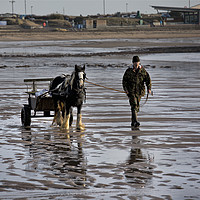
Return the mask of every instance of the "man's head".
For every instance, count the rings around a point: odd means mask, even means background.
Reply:
[[[140,60],[138,56],[133,56],[132,62],[134,67],[138,68],[140,65]]]
[[[138,56],[133,56],[132,62],[135,63],[140,62],[140,60]]]

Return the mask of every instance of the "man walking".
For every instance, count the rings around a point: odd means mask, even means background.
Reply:
[[[133,63],[131,67],[128,68],[125,72],[123,76],[123,88],[127,95],[129,99],[129,102],[131,107],[132,117],[132,121],[131,125],[132,127],[136,127],[140,126],[140,124],[137,120],[137,114],[139,111],[139,105],[141,98],[141,97],[145,95],[145,85],[143,84],[146,84],[147,90],[147,92],[151,94],[151,80],[150,76],[146,70],[140,64],[140,60],[138,56],[133,56],[132,63]]]

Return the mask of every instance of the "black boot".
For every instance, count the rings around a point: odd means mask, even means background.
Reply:
[[[140,125],[140,124],[137,120],[137,112],[136,111],[132,109],[132,121],[131,126],[134,127],[139,127]]]

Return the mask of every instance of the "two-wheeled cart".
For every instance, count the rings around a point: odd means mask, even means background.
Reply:
[[[53,80],[53,78],[37,78],[33,79],[24,79],[25,84],[32,83],[32,88],[31,90],[26,92],[28,95],[28,104],[24,104],[23,108],[21,110],[21,122],[23,126],[30,126],[31,124],[31,118],[40,117],[52,117],[55,115],[51,115],[51,111],[54,111],[54,105],[52,97],[49,93],[48,91],[49,87],[49,83],[48,85],[48,89],[37,90],[37,84],[41,84],[41,82],[46,82],[51,83],[49,82]],[[40,113],[38,116],[38,112]],[[42,116],[41,114],[42,111]]]

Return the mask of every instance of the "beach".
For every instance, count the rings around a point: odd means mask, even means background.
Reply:
[[[54,33],[44,37],[36,34],[32,37],[27,35],[1,35],[0,64],[0,108],[1,112],[0,119],[0,157],[1,161],[0,174],[0,195],[2,199],[142,199],[200,199],[199,165],[200,127],[199,113],[200,57],[199,47],[200,39],[198,31],[180,33],[176,32],[176,36],[171,33],[141,33],[136,35],[128,32],[123,34],[113,33],[106,36],[102,33],[91,34],[87,33]],[[24,83],[24,78],[40,78],[55,77],[64,73],[69,75],[73,72],[75,64],[85,65],[88,81],[105,87],[85,83],[87,90],[87,97],[82,110],[82,116],[86,129],[82,132],[76,131],[76,108],[74,108],[74,121],[69,132],[52,125],[53,117],[33,118],[30,127],[26,128],[21,125],[21,111],[23,104],[27,104],[28,96],[25,92],[31,86]],[[122,91],[122,79],[124,71],[130,66],[132,57],[135,54],[139,55],[142,63],[151,76],[154,95],[149,97],[148,102],[144,104],[146,96],[142,99],[140,111],[138,117],[141,124],[139,130],[132,130],[131,125],[131,113],[127,96]],[[48,81],[38,85],[38,90],[48,88]],[[115,89],[115,91],[104,87]]]
[[[112,27],[105,29],[92,29],[86,30],[88,29],[69,31],[48,31],[48,28],[31,30],[27,29],[22,29],[17,27],[8,29],[9,28],[0,28],[0,41],[38,41],[61,40],[77,40],[84,39],[82,40],[99,39],[123,39],[121,38],[128,39],[148,39],[171,38],[190,38],[199,37],[200,33],[199,26],[191,25],[180,25],[178,26],[154,27],[153,28],[149,27],[143,28],[134,28],[129,27],[125,28],[112,28]]]

